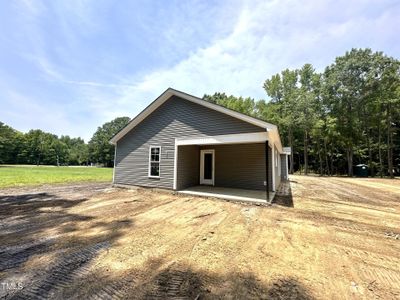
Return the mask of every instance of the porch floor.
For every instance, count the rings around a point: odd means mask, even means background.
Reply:
[[[220,187],[199,185],[187,188],[183,190],[177,191],[180,193],[200,196],[220,198],[228,200],[243,201],[251,202],[256,203],[267,203],[266,198],[266,191],[257,190],[253,190],[233,188]],[[271,191],[269,193],[269,203],[271,203],[276,193]]]

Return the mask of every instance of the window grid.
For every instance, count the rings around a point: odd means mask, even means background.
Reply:
[[[149,173],[148,175],[149,177],[158,178],[160,177],[160,171],[161,151],[161,147],[159,146],[150,146],[149,151]]]

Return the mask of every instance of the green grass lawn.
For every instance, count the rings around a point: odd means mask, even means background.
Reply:
[[[6,165],[0,165],[0,188],[26,186],[57,183],[86,182],[112,182],[112,168],[81,167],[66,167],[44,166],[32,166],[20,165],[14,166]]]

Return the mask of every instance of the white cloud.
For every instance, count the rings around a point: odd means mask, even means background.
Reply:
[[[104,120],[123,115],[134,116],[168,87],[172,87],[201,97],[204,93],[225,92],[230,94],[263,98],[267,97],[262,88],[264,80],[286,68],[297,68],[306,63],[312,63],[319,69],[333,62],[334,58],[353,47],[385,47],[386,40],[382,40],[382,31],[392,27],[386,35],[387,38],[394,38],[397,34],[392,26],[400,25],[394,9],[389,13],[375,14],[373,18],[364,15],[365,8],[370,3],[354,3],[331,1],[322,3],[295,1],[257,1],[238,6],[240,13],[231,31],[225,37],[216,39],[209,45],[191,52],[189,56],[168,68],[156,70],[144,75],[136,81],[125,78],[126,84],[107,86],[111,89],[84,88],[84,93],[91,106]],[[334,16],[341,12],[343,7],[347,9],[339,19]],[[365,38],[367,31],[369,39]]]
[[[397,34],[392,26],[398,24],[395,12],[389,15],[364,16],[365,10],[370,4],[364,1],[354,3],[331,1],[320,2],[310,1],[257,1],[241,6],[238,20],[231,33],[224,37],[216,40],[210,45],[192,52],[189,56],[172,67],[154,71],[144,76],[141,81],[125,89],[117,89],[121,96],[115,101],[120,105],[126,105],[139,99],[148,102],[168,87],[174,87],[201,96],[205,93],[212,93],[216,91],[224,91],[228,93],[259,98],[265,95],[262,89],[263,80],[285,68],[295,68],[309,62],[320,68],[332,62],[334,57],[353,47],[379,46],[380,32],[386,28],[393,39]],[[335,17],[346,6],[345,16]],[[386,47],[382,40],[381,47]],[[367,33],[369,38],[365,39]]]
[[[71,57],[65,56],[75,63],[61,66],[57,65],[46,56],[46,47],[36,23],[37,19],[31,21],[32,28],[29,32],[37,45],[32,51],[32,59],[40,68],[48,80],[71,88],[74,98],[69,106],[76,105],[68,114],[75,113],[78,108],[91,112],[92,117],[76,125],[67,114],[55,116],[63,121],[62,126],[72,132],[79,127],[86,129],[80,132],[88,139],[98,125],[117,116],[134,116],[167,88],[172,87],[201,97],[204,93],[225,92],[230,94],[263,98],[267,97],[262,88],[264,80],[286,68],[297,68],[306,63],[311,63],[320,71],[328,64],[332,63],[335,57],[354,47],[370,47],[374,50],[382,50],[391,55],[400,56],[400,46],[397,42],[397,28],[400,28],[400,5],[390,1],[380,1],[378,6],[372,1],[297,1],[293,0],[273,1],[256,0],[252,1],[235,2],[229,9],[229,15],[225,11],[220,14],[220,24],[217,28],[218,32],[209,33],[212,39],[198,48],[189,48],[191,44],[199,44],[194,40],[198,31],[203,38],[209,28],[195,20],[196,14],[180,19],[174,11],[172,25],[163,34],[162,40],[171,43],[176,43],[177,47],[186,51],[188,55],[171,65],[139,74],[133,70],[128,74],[113,74],[113,69],[103,70],[120,79],[113,82],[97,81],[94,73],[99,70],[94,65],[93,80],[80,80],[78,70],[67,68],[75,68],[81,62]],[[89,35],[103,26],[89,4],[84,3],[67,10],[67,14],[76,16]],[[62,5],[57,11],[68,46],[72,48],[79,46],[74,29],[70,25],[70,18],[63,14],[64,9]],[[161,45],[157,51],[166,51],[160,56],[171,57],[175,47],[169,46],[164,49]],[[43,11],[43,7],[30,5],[27,9],[36,15]],[[149,33],[154,34],[157,28],[152,28],[146,19],[144,26],[149,26]],[[199,4],[193,10],[198,12],[207,9]],[[219,17],[218,10],[214,9],[211,17]],[[74,78],[70,77],[73,73],[78,75]]]

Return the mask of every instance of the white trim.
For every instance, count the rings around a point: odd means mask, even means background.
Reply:
[[[200,150],[200,177],[199,182],[200,184],[209,185],[215,185],[215,150],[213,149],[202,149],[204,150]],[[211,153],[212,155],[212,179],[210,180],[208,179],[204,179],[204,154],[209,154]]]
[[[251,117],[215,104],[209,102],[197,97],[176,90],[169,88],[163,93],[154,101],[140,113],[128,123],[128,125],[115,135],[110,141],[110,143],[115,143],[124,136],[131,130],[171,97],[173,96],[177,96],[181,98],[203,106],[228,115],[259,127],[264,128],[271,131],[278,131],[277,126],[273,124]]]
[[[173,185],[173,189],[176,190],[177,190],[177,173],[178,155],[178,148],[177,141],[175,138],[174,151],[174,172]]]
[[[274,144],[272,150],[271,148],[272,158],[272,190],[275,191],[275,149]]]
[[[115,175],[116,161],[117,145],[117,143],[115,143],[114,156],[114,160],[113,173],[113,177],[112,182],[114,185],[115,181]]]
[[[256,132],[254,133],[235,134],[225,135],[209,136],[203,137],[199,137],[179,138],[175,140],[178,145],[204,145],[227,144],[248,143],[265,142],[268,138],[268,132]]]
[[[159,179],[161,176],[161,146],[157,145],[150,145],[149,147],[149,151],[148,168],[148,177],[150,178],[154,178]],[[151,162],[152,164],[151,157],[151,150],[154,148],[159,148],[159,162],[158,160],[159,166],[159,175],[157,176],[151,175]],[[155,161],[152,163],[156,163]]]
[[[288,169],[288,155],[284,155],[286,156],[286,178],[287,180],[289,176]]]

